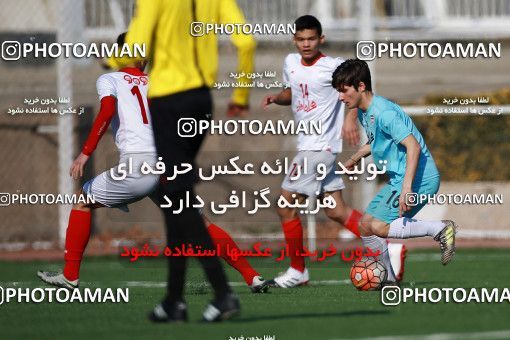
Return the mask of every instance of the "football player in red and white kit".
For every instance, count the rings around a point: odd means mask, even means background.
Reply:
[[[337,154],[342,151],[342,134],[352,142],[357,134],[356,114],[348,114],[344,123],[349,126],[342,129],[344,122],[344,104],[338,100],[338,95],[331,84],[333,71],[345,60],[327,56],[321,53],[320,46],[325,42],[320,22],[312,15],[305,15],[295,21],[296,32],[293,40],[298,52],[290,54],[285,58],[283,70],[283,80],[284,88],[279,94],[267,95],[262,102],[263,108],[273,103],[279,105],[291,105],[296,120],[302,122],[322,122],[322,133],[318,135],[299,134],[298,139],[298,151],[282,184],[281,195],[289,202],[319,195],[330,196],[335,200],[337,207],[324,209],[326,214],[330,219],[340,223],[359,237],[358,225],[362,214],[345,203],[342,197],[342,191],[345,187],[341,177],[335,174]],[[274,287],[289,288],[305,284],[309,281],[309,274],[305,266],[304,257],[295,254],[303,254],[303,228],[296,208],[277,208],[291,259],[291,265],[285,273],[267,282]],[[397,278],[402,279],[406,249],[402,244],[394,244],[389,247]],[[317,164],[325,164],[326,174],[322,180],[317,180]],[[306,174],[302,173],[304,165],[307,164]],[[301,173],[298,179],[293,179],[297,172]]]
[[[90,238],[91,210],[102,207],[117,208],[128,211],[127,205],[149,196],[159,206],[156,190],[160,180],[159,175],[142,174],[140,170],[144,161],[153,168],[158,160],[154,143],[150,113],[148,109],[147,92],[149,81],[148,76],[143,72],[146,62],[139,62],[114,72],[108,73],[99,77],[96,84],[101,106],[90,133],[79,156],[74,160],[69,173],[75,180],[83,176],[83,168],[110,124],[112,125],[114,140],[120,154],[119,164],[130,164],[131,171],[121,175],[118,166],[106,171],[87,182],[77,194],[84,194],[94,196],[96,203],[92,204],[80,203],[74,205],[70,214],[65,243],[65,264],[63,272],[54,272],[40,271],[36,274],[46,283],[71,289],[79,286],[79,273],[84,251]],[[214,244],[221,246],[221,256],[233,267],[240,272],[253,293],[264,292],[269,288],[264,284],[264,280],[243,256],[234,261],[227,255],[226,248],[241,250],[226,231],[211,222],[203,216],[205,224]],[[117,42],[120,46],[124,43],[125,32],[118,37]]]

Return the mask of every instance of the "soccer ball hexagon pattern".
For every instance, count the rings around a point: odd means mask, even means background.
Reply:
[[[358,290],[367,291],[380,289],[383,283],[387,277],[387,271],[385,267],[382,263],[372,258],[365,257],[358,261],[354,262],[350,272],[350,277],[353,284]]]

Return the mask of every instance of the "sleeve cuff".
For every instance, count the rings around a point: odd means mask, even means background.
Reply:
[[[405,132],[398,136],[399,137],[394,139],[397,144],[401,143],[404,139],[410,135],[411,135],[411,132],[409,131],[407,131]]]

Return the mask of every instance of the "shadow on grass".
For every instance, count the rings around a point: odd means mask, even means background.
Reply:
[[[444,286],[444,281],[412,281],[410,282],[404,282],[400,284],[401,288],[425,288],[430,286],[431,287],[438,287],[443,284]]]

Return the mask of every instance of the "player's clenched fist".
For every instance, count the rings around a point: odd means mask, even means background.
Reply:
[[[238,117],[245,118],[249,116],[249,105],[244,105],[236,104],[231,102],[228,106],[227,112],[227,116],[230,117]]]
[[[411,194],[412,196],[412,190],[410,189],[403,188],[400,194],[399,199],[399,217],[402,217],[404,213],[405,213],[411,210],[412,208],[408,201],[409,200],[408,196]]]
[[[269,105],[276,102],[278,97],[278,95],[266,95],[263,100],[262,103],[262,108],[264,109]]]
[[[343,164],[346,169],[350,171],[354,170],[354,168],[357,163],[356,161],[351,158],[350,158]]]
[[[83,170],[84,166],[90,157],[82,153],[80,153],[80,155],[74,160],[72,165],[70,169],[70,175],[75,180],[82,177],[83,175]]]

